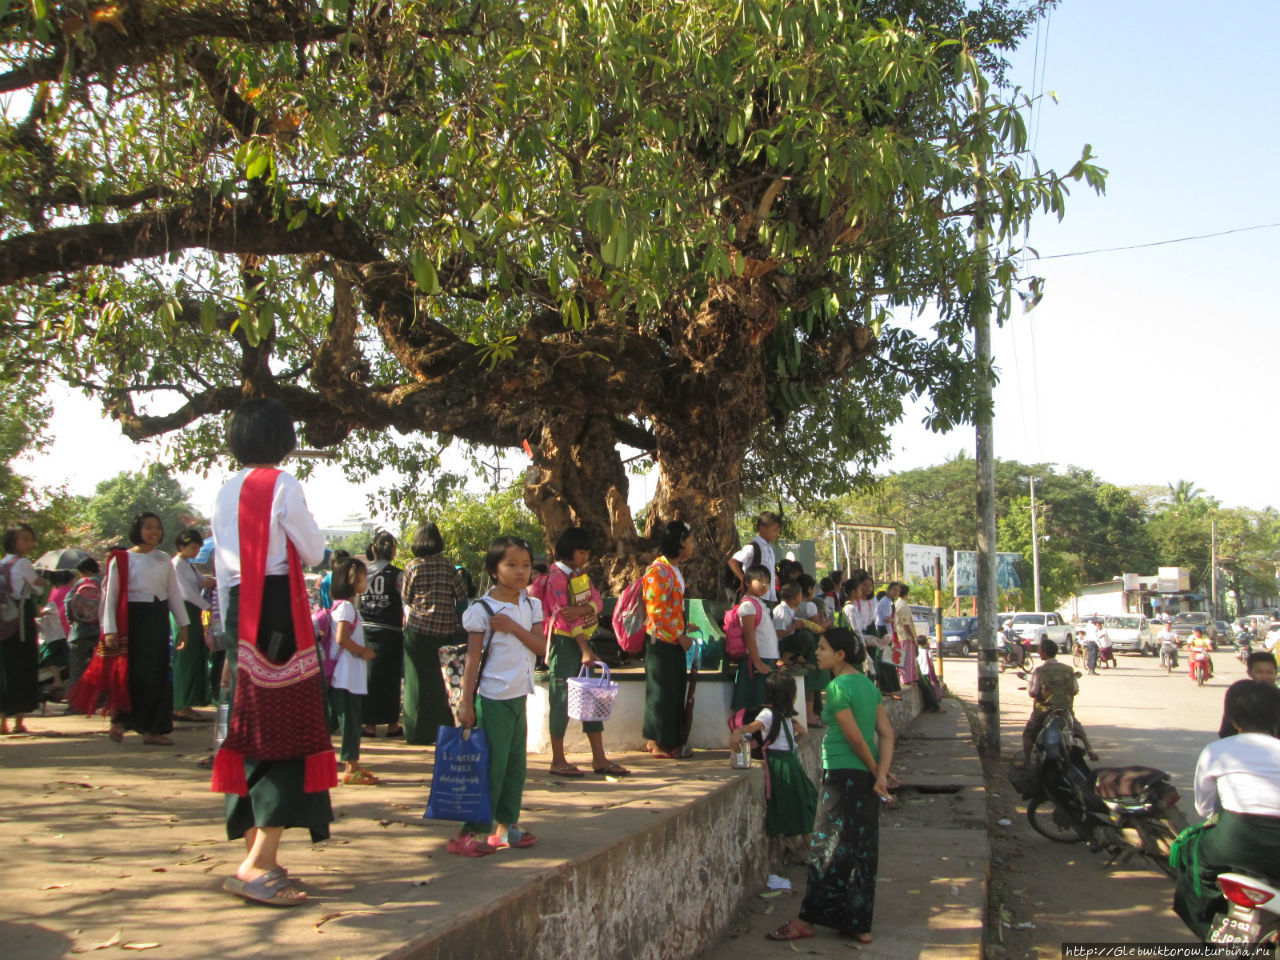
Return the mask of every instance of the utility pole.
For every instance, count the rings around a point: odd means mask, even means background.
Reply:
[[[978,589],[977,608],[979,633],[978,670],[979,724],[978,737],[983,750],[991,756],[998,756],[1000,747],[999,696],[999,672],[996,641],[997,616],[996,521],[994,478],[993,397],[990,316],[991,304],[986,203],[985,168],[979,159],[975,197],[975,276],[972,312],[975,359],[975,417]],[[980,123],[986,108],[981,83],[974,82],[974,107]]]
[[[1216,557],[1216,517],[1211,517],[1211,523],[1210,583],[1210,612],[1212,617],[1216,619],[1218,615],[1218,595]]]
[[[1033,576],[1034,612],[1041,612],[1041,595],[1038,523],[1035,495],[1035,484],[1034,475],[1030,479],[1031,503],[1031,530],[1033,561]]]

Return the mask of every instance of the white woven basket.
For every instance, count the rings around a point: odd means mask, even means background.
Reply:
[[[589,665],[583,664],[578,677],[567,679],[568,714],[571,718],[582,721],[606,721],[610,718],[615,700],[619,691],[619,684],[610,680],[610,671],[605,663],[596,660],[596,665],[601,669],[602,677],[591,677]]]

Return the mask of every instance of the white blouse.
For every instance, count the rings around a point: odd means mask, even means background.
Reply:
[[[11,590],[15,599],[20,601],[26,599],[38,582],[39,576],[30,560],[25,557],[18,557],[12,554],[7,554],[3,557],[3,561],[11,561],[12,565],[9,570]]]
[[[178,625],[184,627],[190,625],[176,574],[169,555],[162,550],[154,549],[146,553],[128,551],[128,586],[127,601],[132,602],[165,601]],[[100,607],[100,619],[104,635],[119,633],[116,615],[120,584],[116,562],[113,557],[109,564]]]
[[[293,476],[282,471],[277,476],[272,501],[265,575],[282,575],[288,572],[287,542],[292,542],[304,566],[315,566],[323,560],[325,547],[324,536],[307,506],[301,486]],[[212,516],[212,535],[215,541],[214,559],[220,609],[226,611],[229,590],[240,583],[241,573],[239,530],[239,504],[242,485],[250,470],[246,468],[234,475],[216,495]]]
[[[172,561],[175,570],[183,601],[203,610],[211,610],[211,603],[203,597],[203,585],[201,575],[192,562],[180,556],[175,556]]]
[[[1236,813],[1280,817],[1280,740],[1262,733],[1242,733],[1214,741],[1204,748],[1198,760],[1195,776],[1195,800],[1197,812],[1205,816],[1223,809]]]

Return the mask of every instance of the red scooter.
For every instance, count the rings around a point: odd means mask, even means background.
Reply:
[[[1202,650],[1192,650],[1189,657],[1189,675],[1199,686],[1203,686],[1210,677],[1210,661],[1209,654]]]

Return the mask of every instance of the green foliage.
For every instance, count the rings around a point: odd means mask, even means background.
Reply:
[[[162,519],[165,535],[161,547],[171,553],[175,536],[187,526],[197,526],[207,533],[207,520],[189,503],[190,491],[182,487],[163,465],[156,463],[139,472],[124,472],[97,485],[95,494],[86,504],[84,514],[90,536],[99,543],[110,545],[127,542],[127,534],[135,516],[144,511],[155,513]]]
[[[0,422],[0,528],[20,521],[33,527],[41,551],[79,542],[82,532],[80,520],[84,499],[70,494],[63,488],[41,490],[33,487],[31,480],[21,473],[16,461],[25,456],[37,455],[49,444],[48,424],[52,408],[35,394],[32,383],[20,383],[0,389],[0,409],[5,410]]]
[[[498,536],[510,534],[524,538],[532,545],[535,558],[544,554],[541,531],[537,519],[524,504],[520,486],[516,484],[502,490],[482,495],[463,493],[451,497],[448,503],[423,518],[433,520],[437,525],[445,542],[445,556],[466,568],[478,584],[484,576],[484,559],[490,543]],[[403,542],[408,543],[413,534],[409,528]]]
[[[413,2],[342,0],[280,6],[245,0],[122,3],[108,22],[86,22],[78,5],[43,1],[0,18],[0,72],[31,101],[26,117],[0,120],[0,241],[14,266],[0,280],[0,319],[20,334],[31,361],[17,375],[58,377],[103,399],[135,438],[182,429],[173,444],[180,463],[208,463],[222,448],[217,418],[247,392],[280,394],[304,420],[309,444],[360,448],[363,470],[397,459],[398,432],[428,437],[405,460],[432,464],[437,434],[480,445],[516,446],[548,412],[633,418],[643,425],[703,423],[710,443],[729,443],[715,418],[687,414],[738,389],[745,425],[758,424],[744,480],[747,492],[838,492],[883,456],[905,395],[930,399],[929,424],[940,430],[973,416],[969,315],[975,302],[993,300],[998,323],[1009,318],[1022,285],[1020,239],[1032,216],[1062,216],[1072,183],[1100,191],[1104,176],[1088,149],[1061,174],[1028,156],[1023,93],[995,87],[1007,50],[1048,4],[991,0],[972,10],[961,0],[795,3],[780,0]],[[448,486],[388,494],[406,512],[449,499]],[[972,251],[976,213],[991,236],[991,263],[979,268]],[[146,214],[152,226],[126,236],[119,223]],[[655,430],[655,457],[663,470],[666,432]]]
[[[1042,599],[1047,602],[1067,597],[1084,583],[1107,579],[1123,572],[1151,571],[1158,563],[1141,502],[1125,490],[1097,479],[1093,472],[1072,468],[1060,473],[1047,464],[1026,465],[1013,461],[997,461],[995,468],[999,550],[1024,554],[1024,602],[1030,603],[1032,591],[1029,477],[1035,476],[1041,547]],[[892,474],[873,486],[843,497],[809,503],[792,517],[789,535],[825,537],[833,520],[893,526],[898,532],[898,545],[906,542],[941,545],[954,549],[976,549],[977,521],[974,505],[975,462],[963,452],[940,465]]]

